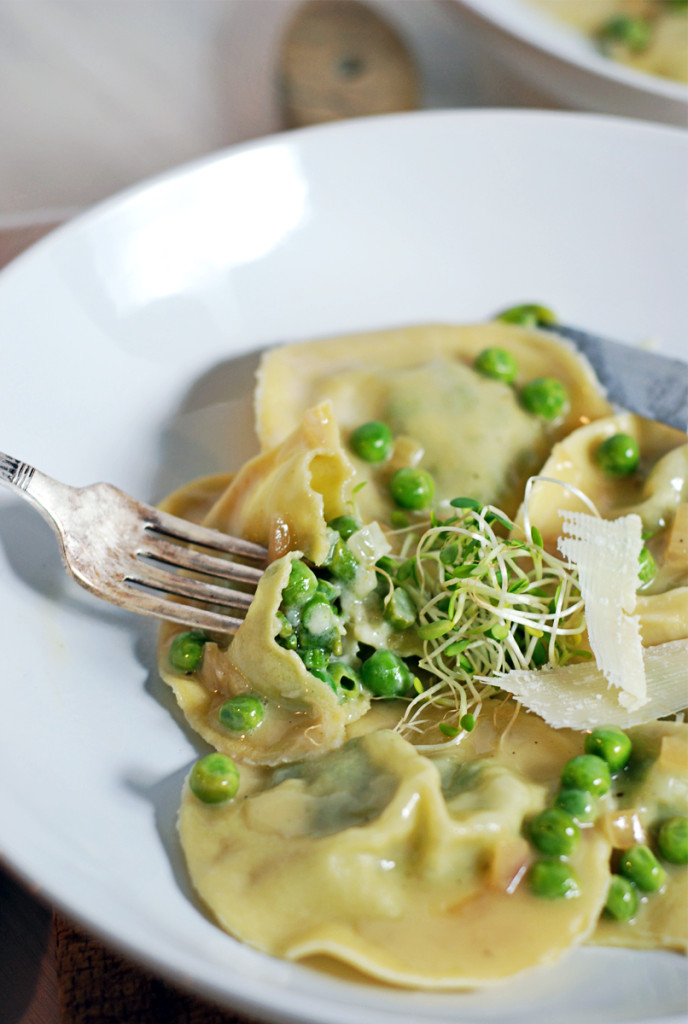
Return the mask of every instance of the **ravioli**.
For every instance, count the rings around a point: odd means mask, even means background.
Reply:
[[[206,524],[270,546],[273,553],[286,552],[268,566],[243,623],[232,641],[219,637],[206,643],[201,668],[192,674],[173,670],[168,653],[175,636],[183,631],[179,626],[167,625],[162,628],[159,647],[159,669],[192,728],[217,749],[247,762],[271,764],[321,753],[342,743],[345,725],[366,712],[370,702],[364,690],[350,694],[335,694],[327,684],[310,673],[295,653],[279,646],[275,640],[279,629],[278,612],[282,591],[288,580],[291,563],[289,552],[299,543],[316,563],[324,558],[331,545],[325,520],[350,508],[350,484],[353,473],[339,442],[338,430],[326,405],[307,411],[300,426],[281,445],[246,464],[207,509],[219,479],[190,487],[187,503]],[[266,709],[260,729],[246,733],[232,733],[219,722],[218,711],[226,699],[248,693],[259,696]],[[166,507],[183,510],[185,497],[178,494]]]
[[[686,949],[688,930],[681,916],[688,870],[669,865],[666,890],[643,899],[636,918],[622,925],[602,918],[626,818],[653,844],[662,815],[688,815],[687,726],[647,720],[675,712],[683,702],[688,618],[688,436],[626,414],[614,415],[588,367],[569,346],[540,331],[493,323],[463,327],[429,325],[283,346],[264,355],[258,377],[255,416],[262,452],[235,475],[194,482],[166,502],[167,509],[268,546],[269,564],[237,636],[205,635],[202,661],[190,672],[171,669],[169,651],[180,626],[162,627],[159,668],[194,731],[240,766],[240,793],[226,803],[205,803],[187,781],[178,820],[181,841],[192,885],[221,928],[269,954],[318,965],[340,961],[383,983],[426,989],[476,989],[557,959],[581,942]],[[598,574],[559,560],[550,574],[565,514],[570,525],[592,502],[605,520],[599,532],[615,536],[625,584],[619,613],[638,615],[644,645],[631,653],[644,673],[648,701],[634,711],[607,700],[604,664],[586,660],[585,614],[594,616]],[[563,766],[584,750],[584,730],[612,722],[630,729],[634,753],[567,852],[556,858],[578,883],[564,892],[535,894],[532,870],[542,857],[530,827],[535,815],[557,805]],[[619,431],[637,437],[643,458],[638,473],[614,480],[600,472],[593,456],[599,441]],[[433,506],[403,511],[393,503],[388,484],[395,469],[417,465],[433,474],[436,490]],[[563,382],[570,399],[559,417],[547,422],[520,406],[520,385],[545,374]],[[384,420],[395,441],[389,459],[370,464],[350,451],[350,433],[368,420]],[[290,604],[286,597],[295,567],[310,574],[317,599],[329,604],[332,641],[321,623],[308,636],[308,602]],[[515,354],[519,369],[514,385],[483,377],[472,368],[476,355],[493,346]],[[260,723],[237,732],[222,724],[218,711],[229,698],[258,696],[264,714]],[[636,593],[634,568],[641,530],[658,566],[655,578]],[[512,653],[517,671],[477,670],[477,644]],[[529,476],[555,477],[560,483],[535,483],[513,529],[488,503],[516,516]],[[526,519],[539,529],[543,543],[520,540]],[[619,660],[619,693],[631,689],[626,660]],[[380,653],[383,680],[366,671]],[[565,622],[556,647],[552,618]]]
[[[556,778],[557,754],[544,769],[542,759],[528,771],[528,753],[546,728],[521,716],[503,753],[491,745],[488,724],[481,739],[490,745],[483,756],[466,764],[459,749],[433,762],[394,732],[382,729],[357,738],[316,762],[307,762],[272,771],[258,788],[222,808],[205,807],[186,788],[180,815],[180,834],[193,884],[222,927],[257,948],[287,958],[334,957],[388,983],[425,988],[468,988],[487,985],[537,963],[550,963],[591,934],[606,898],[610,844],[600,832],[588,829],[572,863],[585,883],[577,900],[540,901],[529,892],[525,875],[531,856],[522,837],[523,823],[543,806]],[[577,737],[560,739],[558,754],[576,749]],[[510,744],[525,746],[515,766]]]
[[[631,514],[639,515],[647,545],[657,562],[657,573],[651,584],[639,591],[634,612],[639,616],[643,645],[650,646],[688,637],[688,518],[683,510],[688,500],[688,436],[683,432],[627,413],[599,419],[575,431],[554,445],[539,474],[543,479],[534,486],[527,502],[529,520],[536,524],[548,549],[555,550],[562,528],[562,512],[588,512],[590,507],[576,494],[580,491],[589,499],[603,518],[612,519]],[[638,471],[625,477],[611,477],[603,472],[595,462],[595,452],[600,442],[618,433],[628,434],[638,442],[642,458]],[[518,520],[523,521],[523,507]]]
[[[338,695],[325,683],[310,673],[296,654],[279,646],[275,640],[279,627],[277,616],[282,591],[288,580],[291,560],[287,554],[268,567],[242,625],[231,643],[209,641],[206,645],[201,668],[195,673],[176,672],[170,667],[168,653],[178,627],[165,627],[161,633],[159,661],[162,678],[171,686],[188,722],[197,733],[218,750],[248,763],[271,765],[294,759],[319,755],[343,742],[345,725],[366,713],[370,703],[368,695],[361,689],[352,694]],[[237,734],[223,727],[218,718],[219,708],[229,698],[243,694],[257,695],[265,705],[264,718],[258,729]]]
[[[647,837],[653,837],[662,821],[674,815],[688,816],[688,724],[672,722],[658,722],[628,731],[634,745],[634,761],[624,781],[623,791],[617,798],[619,810],[610,816],[609,833],[612,838],[617,834],[623,835],[624,819],[634,818]],[[665,948],[688,953],[688,870],[682,865],[673,865],[663,861],[669,879],[660,892],[643,897],[638,914],[631,921],[619,922],[604,914],[591,940],[596,944],[650,949]]]
[[[541,332],[495,322],[468,326],[431,325],[388,330],[284,346],[268,351],[260,366],[256,402],[257,433],[266,449],[278,443],[299,421],[305,409],[327,398],[345,439],[360,422],[386,420],[397,437],[397,449],[380,476],[361,460],[354,459],[359,481],[369,484],[356,495],[364,519],[384,518],[389,512],[386,484],[389,475],[403,464],[419,464],[433,474],[438,502],[464,494],[514,512],[527,477],[537,470],[555,441],[582,423],[611,412],[588,366],[564,343]],[[566,385],[570,401],[564,415],[552,425],[522,410],[517,397],[518,386],[542,374],[544,369]],[[483,349],[494,346],[505,348],[518,360],[519,372],[515,388],[484,377],[472,369],[475,358]]]
[[[299,549],[318,565],[331,547],[325,524],[330,520],[351,510],[352,504],[353,468],[340,442],[338,426],[329,403],[325,402],[303,411],[292,431],[272,447],[243,466],[207,515],[205,524],[268,546],[273,556]]]

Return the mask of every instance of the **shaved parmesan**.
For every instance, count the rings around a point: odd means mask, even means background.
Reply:
[[[632,513],[614,520],[599,519],[585,513],[562,511],[564,536],[559,538],[558,547],[562,554],[578,571],[580,590],[585,606],[585,616],[589,642],[599,670],[608,682],[619,689],[619,703],[630,710],[638,708],[647,700],[647,689],[643,659],[639,616],[631,614],[635,610],[639,560],[642,545],[640,517]]]
[[[604,725],[616,725],[622,728],[628,728],[679,712],[688,706],[688,639],[682,639],[644,649],[642,655],[647,688],[647,700],[640,708],[630,709],[621,703],[622,693],[609,685],[599,668],[592,661],[556,668],[548,667],[537,670],[518,670],[506,673],[491,680],[555,728],[590,729]]]

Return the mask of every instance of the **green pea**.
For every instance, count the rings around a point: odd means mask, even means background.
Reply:
[[[218,714],[220,722],[231,731],[238,732],[245,732],[252,731],[260,725],[264,716],[263,704],[258,698],[249,694],[244,694],[231,697],[221,705]]]
[[[335,542],[324,563],[324,564],[333,576],[344,583],[351,582],[355,577],[358,570],[359,564],[354,554],[341,538]]]
[[[652,37],[652,31],[650,23],[643,18],[624,14],[616,14],[604,22],[597,31],[597,36],[604,49],[616,43],[624,45],[632,52],[639,53],[647,49]]]
[[[213,752],[198,760],[194,765],[189,776],[189,785],[193,794],[204,803],[213,804],[221,803],[233,799],[239,788],[239,771],[233,760],[228,756],[218,752]]]
[[[620,729],[615,727],[593,729],[586,737],[584,747],[586,754],[599,756],[608,764],[611,772],[618,772],[626,765],[630,757],[632,749],[631,739]]]
[[[557,322],[556,316],[550,309],[539,304],[528,303],[508,308],[497,315],[495,319],[502,322],[528,327],[551,325]]]
[[[335,530],[339,533],[343,540],[346,540],[361,528],[361,522],[353,516],[343,515],[330,520],[327,525],[331,528]]]
[[[409,516],[400,509],[394,508],[390,513],[390,525],[395,529],[404,529],[410,525]]]
[[[277,635],[281,640],[285,640],[294,635],[294,626],[280,610],[276,614],[277,621],[279,625],[279,630]]]
[[[559,791],[555,799],[555,805],[565,811],[576,821],[586,823],[594,821],[597,815],[597,805],[590,793],[582,789],[566,788]]]
[[[485,376],[507,383],[511,383],[515,380],[518,370],[518,364],[512,353],[505,349],[498,347],[491,347],[481,351],[475,360],[474,365],[476,370]]]
[[[401,508],[416,510],[422,510],[431,504],[434,496],[435,486],[433,478],[427,471],[417,467],[403,467],[395,472],[390,480],[389,487],[393,499]]]
[[[326,683],[333,691],[337,692],[337,687],[332,677],[326,668],[318,667],[312,667],[309,671],[311,675]]]
[[[663,886],[666,879],[666,873],[648,846],[639,844],[623,852],[619,865],[619,872],[638,886],[638,888],[646,892],[655,892]]]
[[[413,625],[416,619],[416,608],[411,598],[403,588],[395,587],[392,592],[384,610],[384,618],[395,631],[401,631]]]
[[[534,846],[543,853],[558,856],[565,856],[573,852],[580,839],[580,830],[573,818],[565,811],[560,808],[554,807],[546,809],[535,816],[530,823],[530,837]]]
[[[316,594],[324,598],[327,602],[331,604],[341,596],[341,586],[338,582],[334,582],[319,577]]]
[[[640,588],[647,586],[655,578],[657,566],[654,558],[646,546],[644,544],[639,555],[639,564],[638,577]]]
[[[621,477],[630,475],[638,468],[640,453],[638,442],[630,435],[623,433],[617,433],[603,440],[598,446],[595,452],[595,460],[598,466],[608,475],[614,477]]]
[[[280,646],[288,650],[294,650],[298,648],[298,637],[295,631],[293,633],[283,636],[279,633],[276,640]]]
[[[688,817],[674,816],[662,822],[657,837],[657,843],[661,856],[670,863],[683,865],[688,864]]]
[[[338,622],[336,613],[329,602],[318,593],[304,605],[302,611],[300,637],[303,646],[328,648],[332,646],[330,640],[334,633],[338,633]]]
[[[604,795],[609,789],[611,785],[611,774],[607,762],[597,755],[583,754],[570,759],[563,767],[561,775],[561,781],[562,789],[568,788],[581,789],[595,796]]]
[[[349,446],[354,453],[365,462],[376,463],[382,462],[389,458],[393,448],[393,437],[389,428],[384,422],[372,421],[361,425],[354,430],[349,439]]]
[[[208,641],[207,635],[199,630],[180,632],[175,636],[170,646],[168,656],[171,667],[178,671],[190,673],[196,670],[200,665],[203,659],[205,645]]]
[[[331,655],[329,651],[319,647],[303,649],[298,652],[301,659],[306,668],[310,670],[315,668],[324,669],[328,667]]]
[[[313,572],[303,561],[297,559],[292,562],[289,579],[282,592],[282,602],[285,607],[299,607],[309,600],[316,592],[318,584],[317,578]]]
[[[569,899],[578,897],[580,893],[580,886],[576,875],[565,861],[553,858],[544,858],[535,862],[529,872],[529,881],[531,889],[535,895],[548,899]]]
[[[403,660],[392,652],[384,649],[378,649],[361,665],[361,678],[364,686],[376,696],[388,698],[396,697],[407,693],[413,683],[413,677],[411,671]]]
[[[568,404],[568,394],[564,385],[560,380],[550,377],[540,377],[527,382],[522,388],[520,394],[521,403],[526,410],[546,420],[555,420],[564,412]]]
[[[361,680],[360,675],[356,669],[342,662],[331,662],[328,668],[328,671],[338,691],[343,691],[348,696],[361,690]]]
[[[620,875],[614,874],[611,878],[604,910],[608,915],[620,921],[626,921],[632,919],[637,913],[639,906],[639,898],[636,886],[628,879]]]

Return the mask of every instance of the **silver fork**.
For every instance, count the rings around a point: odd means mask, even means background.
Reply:
[[[266,547],[199,526],[139,502],[107,483],[100,483],[78,488],[58,482],[26,463],[0,452],[0,482],[31,502],[46,519],[58,537],[62,559],[67,570],[78,583],[97,596],[133,611],[206,630],[234,634],[243,621],[242,615],[250,605],[269,556]],[[242,585],[239,591],[211,580],[228,580]],[[221,556],[230,555],[254,564],[246,565]],[[203,547],[207,551],[198,551],[188,545]],[[229,615],[224,609],[240,613]],[[187,574],[198,574],[201,580]]]

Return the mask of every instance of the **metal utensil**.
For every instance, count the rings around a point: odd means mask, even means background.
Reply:
[[[137,501],[108,483],[101,483],[79,488],[62,484],[24,462],[0,452],[0,482],[31,502],[46,519],[58,537],[64,566],[77,582],[95,595],[132,611],[212,631],[234,633],[243,621],[241,615],[250,605],[269,555],[264,547],[175,517]],[[213,580],[238,582],[243,589],[234,590]],[[254,564],[244,565],[223,556],[238,557]],[[189,544],[207,549],[204,553]],[[224,609],[240,613],[231,616]]]
[[[610,401],[645,418],[655,420],[684,431],[688,430],[688,362],[665,356],[604,338],[580,329],[554,323],[539,326],[571,341],[588,360],[605,390]]]

